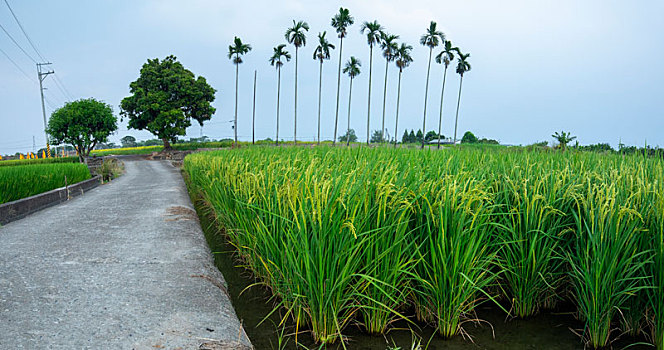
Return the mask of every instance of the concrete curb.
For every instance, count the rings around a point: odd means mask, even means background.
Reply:
[[[2,204],[0,204],[0,225],[4,225],[10,222],[21,219],[31,214],[41,210],[63,202],[82,194],[98,186],[101,182],[101,177],[97,175],[90,179],[77,183],[73,185],[59,188],[50,191],[14,201]]]

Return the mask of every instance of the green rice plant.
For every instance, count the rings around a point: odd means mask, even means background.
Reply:
[[[417,267],[419,299],[424,301],[423,308],[434,317],[439,334],[445,338],[449,338],[460,333],[465,319],[472,319],[471,313],[484,297],[483,292],[495,279],[495,275],[490,269],[496,255],[495,247],[491,245],[489,221],[491,208],[488,194],[481,184],[469,176],[461,174],[458,178],[448,177],[432,181],[421,197],[419,216],[422,240],[426,240],[421,246],[421,261]]]
[[[294,320],[297,329],[304,325],[310,326],[315,340],[324,343],[332,343],[341,337],[341,331],[351,320],[357,309],[353,296],[357,285],[357,273],[361,267],[361,247],[367,243],[368,235],[355,229],[353,212],[359,202],[352,199],[363,194],[363,183],[354,180],[350,177],[326,176],[325,172],[319,173],[319,159],[299,158],[300,154],[296,154],[287,162],[277,162],[258,168],[264,171],[259,174],[252,172],[253,167],[239,159],[225,159],[224,163],[216,163],[224,173],[223,177],[213,179],[223,181],[203,190],[209,201],[221,205],[220,209],[229,215],[224,221],[230,236],[245,261],[274,293],[282,299],[280,305],[289,311],[285,314]],[[269,158],[254,153],[258,158],[253,162],[267,162]],[[198,157],[191,157],[185,163],[188,167]],[[191,176],[196,176],[196,172],[191,170]]]
[[[296,334],[308,330],[319,343],[339,342],[347,325],[358,323],[370,334],[388,333],[390,323],[398,319],[411,321],[410,306],[414,304],[416,318],[435,324],[443,338],[464,332],[462,323],[475,319],[474,310],[480,303],[502,295],[511,301],[513,315],[525,318],[570,296],[577,302],[579,318],[586,324],[584,336],[591,347],[609,344],[620,320],[623,330],[644,329],[644,313],[654,340],[661,348],[663,311],[662,264],[663,165],[660,159],[579,152],[538,152],[516,147],[457,147],[438,152],[387,148],[333,148],[324,146],[308,148],[280,147],[243,147],[229,151],[204,152],[188,156],[183,163],[191,189],[203,199],[237,251],[238,260],[252,272],[258,283],[271,290],[276,311],[285,316],[281,323],[293,322]]]
[[[410,282],[416,261],[415,241],[409,237],[412,232],[408,228],[412,211],[407,189],[396,186],[398,173],[394,164],[390,161],[365,165],[372,169],[370,178],[358,179],[364,183],[367,195],[362,198],[358,207],[360,212],[354,215],[357,219],[355,225],[358,232],[367,232],[370,244],[362,246],[362,257],[364,268],[360,275],[361,279],[357,294],[357,300],[362,316],[364,328],[370,334],[384,334],[390,323],[397,319],[406,319],[398,310],[406,303],[410,288]]]
[[[59,163],[55,164],[45,164],[23,165],[0,167],[0,204],[13,201],[31,196],[76,183],[91,178],[90,172],[85,164],[75,163]]]
[[[646,236],[643,231],[639,214],[629,207],[629,198],[622,198],[613,183],[592,184],[589,180],[585,195],[580,201],[575,217],[576,225],[576,241],[572,250],[567,253],[567,259],[571,268],[570,275],[576,303],[581,317],[585,322],[583,334],[588,345],[593,348],[601,348],[609,345],[615,316],[627,308],[630,298],[644,288],[643,281],[647,278],[643,274],[643,269],[648,262],[647,257],[651,252],[642,250],[642,241]]]
[[[521,319],[535,314],[543,307],[554,304],[558,289],[563,281],[564,273],[563,267],[564,261],[560,253],[562,247],[561,240],[565,231],[569,229],[568,213],[571,214],[571,204],[574,199],[574,186],[570,185],[569,174],[564,172],[556,173],[542,173],[533,170],[534,164],[519,168],[525,172],[514,171],[512,175],[507,175],[497,182],[496,203],[500,205],[496,219],[496,234],[498,243],[501,247],[497,263],[503,272],[504,286],[507,298],[512,302],[512,313]]]
[[[653,261],[648,270],[651,277],[650,285],[651,289],[647,290],[647,301],[650,311],[649,321],[651,325],[651,337],[653,342],[657,349],[664,349],[664,183],[659,181],[653,184],[651,206],[648,214],[649,242],[649,246],[653,251]],[[659,175],[662,176],[661,167],[659,169]]]
[[[0,167],[9,166],[23,165],[44,164],[67,163],[75,163],[79,162],[78,157],[60,157],[56,158],[49,158],[27,159],[0,160]]]

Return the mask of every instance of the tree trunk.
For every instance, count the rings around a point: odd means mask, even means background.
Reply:
[[[384,136],[385,128],[385,122],[386,102],[386,97],[388,78],[388,72],[389,62],[386,58],[385,80],[384,83],[384,90],[383,105],[382,116],[381,137],[381,141],[384,142],[385,140]]]
[[[370,143],[370,109],[371,105],[370,104],[371,98],[372,76],[372,69],[373,45],[370,45],[370,63],[369,78],[368,97],[368,101],[367,122],[367,145],[371,144]]]
[[[442,87],[441,96],[440,111],[439,122],[438,137],[437,148],[440,149],[440,139],[442,130],[442,126],[443,108],[444,93],[446,78],[446,72],[448,67],[449,66],[445,65],[443,82]]]
[[[353,82],[353,78],[351,78],[350,83],[349,95],[348,114],[347,132],[346,137],[347,135],[347,146],[349,146],[350,138],[350,125],[351,105],[352,90]]]
[[[322,88],[322,73],[323,61],[321,58],[320,62],[319,75],[319,88],[318,111],[318,143],[320,146],[320,130],[321,112],[321,108]]]
[[[295,98],[294,105],[294,143],[292,144],[296,145],[297,123],[297,92],[298,70],[298,48],[296,45],[296,49],[295,70],[295,93],[294,100]]]
[[[339,106],[340,90],[340,80],[341,74],[342,58],[343,38],[340,38],[339,62],[338,69],[338,81],[336,101],[335,125],[334,132],[333,145],[335,145],[336,144],[338,125]]]
[[[395,149],[397,145],[397,138],[398,132],[397,134],[398,122],[399,112],[400,92],[401,78],[402,74],[402,70],[400,69],[399,73],[398,86],[398,92],[396,110],[395,130],[395,134],[394,147]]]
[[[425,129],[426,121],[427,104],[428,94],[428,89],[430,73],[430,68],[432,53],[432,49],[430,46],[430,53],[428,63],[427,75],[425,87],[424,109],[423,121],[423,125],[422,130],[423,136],[421,146],[422,150],[424,147],[425,139],[424,135],[426,134],[426,127]]]
[[[234,126],[234,145],[237,146],[237,125],[238,105],[238,90],[239,68],[239,63],[237,63],[237,59],[238,55],[236,55],[236,79],[235,86],[236,84],[235,105]],[[166,148],[166,144],[165,142],[165,146]]]
[[[80,164],[81,163],[85,163],[85,159],[84,155],[82,151],[83,148],[82,145],[76,145],[74,146],[78,156]]]
[[[255,144],[255,121],[256,101],[256,88],[257,72],[255,69],[254,81],[253,100],[253,104],[252,123],[252,144]]]
[[[279,121],[280,101],[280,72],[281,66],[278,66],[278,81],[277,102],[277,108],[276,115],[277,119],[276,124],[276,140],[275,140],[277,147],[279,143],[279,136],[278,138],[279,132]]]
[[[168,139],[169,138],[163,138],[162,140],[164,144],[164,150],[167,151],[172,150],[171,144],[170,143]]]
[[[457,135],[457,129],[458,121],[459,109],[461,93],[462,83],[463,79],[463,75],[461,75],[460,80],[460,84],[458,96],[458,101],[457,105],[455,122],[454,139],[454,145],[456,145]]]

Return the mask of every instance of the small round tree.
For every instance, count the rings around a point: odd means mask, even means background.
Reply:
[[[121,102],[121,115],[129,118],[129,128],[140,130],[147,130],[163,141],[165,150],[171,149],[171,142],[175,142],[178,136],[186,136],[186,128],[192,125],[191,119],[195,120],[202,126],[205,121],[210,120],[215,111],[211,104],[214,100],[216,90],[209,85],[203,77],[197,77],[183,66],[173,55],[167,57],[162,61],[155,59],[149,60],[141,69],[139,78],[130,84],[131,96],[124,98]]]
[[[89,156],[91,150],[99,143],[107,142],[107,139],[110,134],[117,130],[117,119],[113,114],[111,106],[103,102],[90,98],[67,103],[62,107],[54,111],[51,116],[48,123],[47,132],[50,136],[50,140],[55,146],[64,143],[72,144],[78,153],[80,162],[84,162],[84,157]]]
[[[462,136],[461,143],[477,143],[478,141],[478,139],[472,132],[468,131]]]

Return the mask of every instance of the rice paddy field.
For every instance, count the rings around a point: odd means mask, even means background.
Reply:
[[[26,165],[4,166],[0,167],[0,204],[24,198],[65,186],[65,182],[70,185],[82,181],[89,179],[91,176],[87,166],[80,163],[52,163],[50,164],[32,164]]]
[[[25,165],[40,164],[66,163],[72,163],[79,162],[78,157],[60,157],[56,158],[51,158],[29,159],[24,159],[4,160],[0,161],[0,167],[7,166]]]
[[[155,146],[145,146],[131,147],[113,148],[91,151],[91,155],[101,156],[116,155],[136,155],[149,154],[155,152],[160,152],[164,149],[163,145],[159,145]],[[174,150],[193,150],[201,148],[220,148],[231,147],[233,143],[232,141],[216,141],[214,142],[186,143],[176,143],[171,145]]]
[[[203,202],[235,251],[240,262],[271,295],[274,313],[280,315],[281,323],[295,325],[294,335],[307,333],[319,344],[341,343],[358,325],[366,335],[386,335],[395,324],[433,327],[439,339],[466,338],[469,326],[481,321],[477,311],[488,306],[497,308],[509,322],[526,322],[563,305],[572,305],[575,325],[568,325],[587,348],[610,347],[617,338],[642,339],[664,350],[664,162],[655,158],[570,152],[545,152],[510,149],[455,148],[438,151],[380,148],[342,148],[318,147],[311,149],[258,147],[192,154],[185,158],[184,166],[192,196]]]

